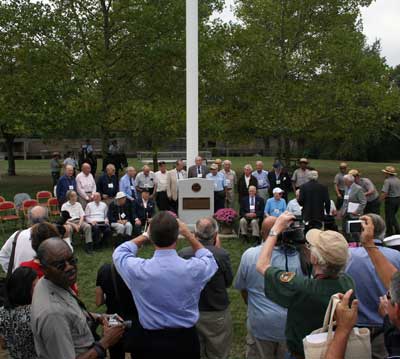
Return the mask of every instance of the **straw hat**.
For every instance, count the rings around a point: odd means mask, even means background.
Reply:
[[[300,158],[299,163],[307,163],[308,165],[309,162],[307,158]]]
[[[360,176],[361,173],[356,169],[352,169],[347,173],[350,175],[355,176],[353,177],[357,176]]]
[[[394,175],[397,176],[396,170],[395,167],[391,166],[386,166],[385,169],[382,170],[382,172],[390,175]]]

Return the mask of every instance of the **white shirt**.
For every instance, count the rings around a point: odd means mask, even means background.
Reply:
[[[157,171],[155,174],[155,182],[157,185],[157,192],[167,191],[167,171],[164,173],[160,172],[162,171]]]
[[[175,168],[176,173],[177,181],[184,179],[188,178],[187,177],[186,172],[184,170],[178,171]]]
[[[90,172],[87,176],[82,172],[80,172],[76,177],[76,185],[77,191],[80,197],[84,198],[82,199],[86,199],[88,198],[88,194],[86,193],[92,193],[96,192],[96,184],[92,174]]]
[[[61,208],[61,211],[68,211],[71,217],[71,220],[81,218],[85,214],[83,210],[82,205],[78,202],[72,205],[69,201],[68,201],[64,203]]]
[[[248,189],[250,181],[251,177],[252,176],[248,176],[248,178],[245,174],[244,178],[245,177],[246,186]]]
[[[301,216],[302,214],[302,208],[299,204],[296,198],[289,201],[287,208],[286,209],[286,210],[296,216]]]
[[[91,223],[94,221],[98,222],[102,222],[106,221],[107,217],[107,212],[108,208],[106,204],[107,203],[101,202],[97,203],[95,202],[91,202],[87,204],[85,211],[85,218],[86,222]]]
[[[22,231],[18,237],[16,245],[13,270],[19,267],[22,262],[29,261],[35,258],[36,252],[32,249],[31,242],[31,227]],[[12,250],[12,243],[17,232],[14,232],[5,243],[0,251],[0,264],[5,272],[7,272]]]

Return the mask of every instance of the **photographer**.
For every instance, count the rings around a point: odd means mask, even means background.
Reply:
[[[276,303],[288,309],[288,315],[286,327],[287,346],[293,358],[304,358],[304,351],[302,342],[303,338],[314,330],[320,328],[330,299],[333,294],[340,292],[342,293],[354,288],[354,281],[347,275],[341,273],[347,263],[348,255],[348,246],[344,237],[339,233],[332,231],[323,231],[315,229],[310,230],[306,236],[307,243],[310,253],[310,261],[313,266],[313,278],[303,278],[292,272],[285,271],[279,268],[272,266],[271,261],[273,251],[279,236],[288,230],[295,217],[286,212],[279,217],[269,233],[268,237],[257,262],[256,270],[265,277],[265,293],[267,297]]]

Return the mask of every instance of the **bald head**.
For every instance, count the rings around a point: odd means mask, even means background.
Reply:
[[[81,167],[82,172],[87,175],[91,172],[91,168],[90,164],[86,163],[83,163]]]
[[[218,233],[218,225],[216,221],[211,217],[206,217],[201,219],[196,222],[195,232],[197,237],[202,240],[209,241],[214,241]]]
[[[29,212],[29,221],[31,225],[44,222],[48,220],[48,212],[46,207],[42,206],[34,206]]]
[[[52,261],[55,257],[58,261],[58,258],[62,252],[66,252],[70,256],[72,253],[71,249],[65,241],[59,238],[50,238],[41,243],[39,247],[37,252],[37,256],[41,263],[43,262],[47,263]]]
[[[267,238],[270,231],[275,223],[278,217],[270,216],[266,218],[265,218],[262,224],[261,233],[262,238],[265,240]]]

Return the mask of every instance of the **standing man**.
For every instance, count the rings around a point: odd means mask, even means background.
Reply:
[[[387,235],[390,236],[394,234],[400,234],[400,227],[397,218],[397,213],[399,209],[400,205],[400,181],[397,177],[396,169],[392,166],[388,166],[382,170],[385,176],[384,184],[383,184],[381,196],[381,200],[385,202],[385,216],[387,231]]]
[[[257,161],[256,164],[256,170],[251,174],[258,180],[257,189],[258,194],[265,202],[268,198],[268,194],[270,185],[268,177],[268,173],[267,171],[263,169],[263,162],[261,161]]]
[[[136,184],[135,180],[136,174],[136,169],[133,167],[127,167],[126,172],[126,173],[120,180],[119,185],[119,189],[120,191],[125,193],[126,195],[128,200],[132,202],[136,200],[138,198],[136,190]]]
[[[144,329],[143,344],[146,358],[158,358],[162,357],[200,359],[200,347],[198,334],[195,326],[199,319],[199,310],[198,305],[201,292],[205,286],[218,270],[218,266],[212,253],[202,245],[182,222],[178,222],[170,213],[164,211],[157,214],[152,220],[149,231],[136,238],[117,247],[113,255],[113,261],[117,270],[131,291],[138,310],[140,322]],[[195,256],[188,260],[179,257],[176,251],[176,247],[179,233],[192,245]],[[155,252],[151,259],[137,258],[138,249],[150,238],[155,247]]]
[[[180,180],[188,178],[186,172],[184,169],[184,165],[183,160],[177,160],[175,164],[175,169],[168,171],[167,180],[167,195],[170,202],[170,208],[174,213],[178,214],[178,184]]]
[[[215,163],[210,166],[210,171],[211,172],[206,175],[206,179],[211,180],[214,182],[214,213],[218,211],[220,209],[224,208],[225,200],[225,179],[222,173],[218,172],[218,167]]]
[[[200,219],[196,224],[195,231],[195,238],[207,249],[212,253],[218,265],[218,270],[206,285],[201,293],[199,304],[200,318],[196,325],[200,340],[201,358],[228,359],[231,348],[233,336],[232,320],[229,308],[229,299],[227,290],[232,284],[233,276],[229,253],[222,248],[218,236],[218,226],[216,222],[212,217]],[[192,247],[186,247],[179,252],[180,256],[185,259],[190,259],[196,256]]]
[[[169,209],[169,202],[167,194],[167,186],[168,176],[166,167],[166,163],[164,161],[160,161],[158,165],[159,165],[159,169],[160,170],[155,173],[155,190],[154,188],[155,193],[157,206],[160,211],[170,210]]]
[[[136,189],[139,195],[143,192],[144,189],[148,190],[151,196],[154,192],[155,180],[155,176],[153,171],[151,171],[149,166],[148,165],[144,165],[141,172],[136,176]]]
[[[301,186],[307,182],[308,182],[308,174],[309,170],[307,167],[309,163],[307,159],[302,157],[299,161],[300,168],[296,169],[293,174],[292,178],[292,182],[293,190],[294,192]]]
[[[303,219],[306,223],[306,229],[308,230],[314,228],[320,229],[323,228],[325,213],[329,214],[331,205],[329,195],[328,188],[318,182],[318,171],[309,171],[308,176],[308,182],[300,187],[299,204],[302,208],[302,215]]]
[[[336,204],[337,210],[340,210],[343,204],[346,186],[345,188],[344,179],[344,177],[347,172],[347,167],[348,169],[347,163],[343,162],[339,164],[339,172],[335,175],[334,182],[334,187],[337,198]]]
[[[248,190],[250,186],[255,186],[257,189],[258,182],[256,178],[252,175],[253,168],[250,164],[246,164],[244,167],[244,171],[241,177],[239,177],[238,182],[238,186],[239,202],[240,204],[243,198],[248,196],[249,194]]]
[[[76,176],[77,190],[79,197],[79,201],[85,210],[87,203],[93,200],[93,193],[96,192],[96,183],[93,176],[91,172],[91,166],[87,163],[83,163],[81,168],[81,172]]]
[[[67,192],[71,190],[77,191],[76,190],[76,181],[74,175],[74,167],[71,165],[66,165],[65,168],[64,174],[59,180],[56,187],[56,194],[59,204],[60,207],[67,201],[66,196]]]
[[[50,163],[51,173],[52,178],[53,182],[53,187],[56,186],[58,181],[60,177],[60,173],[61,171],[62,165],[60,161],[60,156],[59,152],[54,152],[53,155],[53,157]]]
[[[108,164],[106,167],[106,172],[98,179],[97,188],[101,195],[104,202],[108,205],[112,203],[115,197],[119,190],[118,181],[116,174],[115,175],[116,170],[114,164]]]
[[[357,217],[363,214],[367,201],[364,192],[360,186],[356,184],[354,176],[348,174],[344,176],[344,182],[346,187],[343,205],[341,210],[343,217],[347,215],[354,216],[352,217]]]
[[[225,208],[233,208],[234,200],[234,189],[236,185],[237,181],[237,179],[235,171],[231,169],[231,161],[227,160],[223,161],[223,169],[219,172],[224,175],[225,181],[225,188],[226,192],[225,203]]]
[[[203,165],[203,161],[202,157],[198,156],[195,159],[195,165],[189,167],[188,174],[188,178],[192,178],[196,177],[201,178],[206,178],[206,176],[208,173],[208,171],[207,166]]]
[[[277,188],[277,187],[281,188],[284,192],[283,197],[287,203],[288,201],[288,194],[292,189],[292,184],[291,179],[289,175],[285,169],[283,169],[282,163],[278,160],[273,163],[273,171],[268,171],[268,178],[270,186],[269,189],[269,197],[272,197],[273,193],[273,189]]]
[[[367,203],[365,208],[364,213],[368,214],[369,213],[380,214],[380,205],[379,194],[375,186],[369,178],[360,178],[361,173],[355,169],[349,170],[349,174],[353,175],[355,179],[355,183],[362,187],[367,200]]]
[[[253,239],[258,243],[260,238],[260,224],[262,223],[264,212],[264,201],[261,197],[257,195],[257,190],[255,186],[249,186],[249,196],[243,198],[240,204],[240,235],[247,239],[248,235],[248,227],[250,223],[252,232],[251,234]]]
[[[218,171],[221,171],[222,167],[222,160],[219,158],[218,158],[214,161],[214,165],[215,163],[218,167]]]

